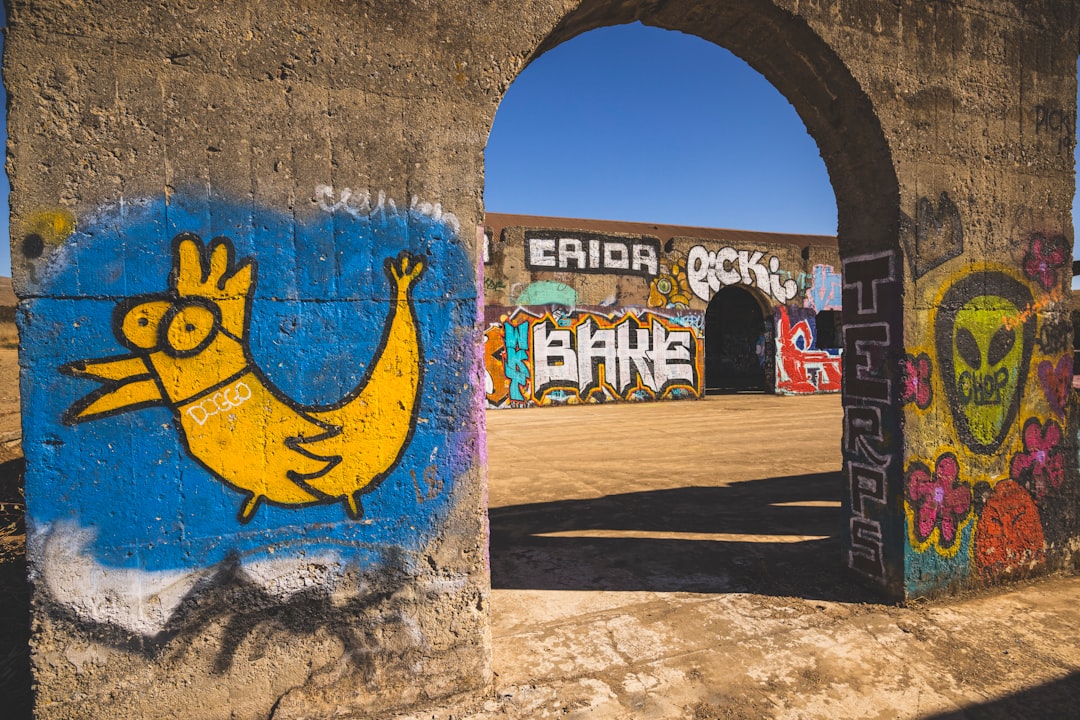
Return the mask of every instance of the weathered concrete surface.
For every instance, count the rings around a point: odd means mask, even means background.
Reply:
[[[1070,332],[1061,312],[1067,296],[1074,174],[1072,156],[1080,8],[1075,2],[872,0],[581,0],[515,2],[260,0],[178,2],[11,0],[4,48],[14,285],[19,296],[30,563],[35,580],[35,669],[41,717],[177,716],[187,704],[242,698],[236,717],[358,713],[486,687],[490,681],[487,594],[476,225],[483,221],[483,147],[501,97],[522,67],[541,51],[593,27],[633,21],[696,34],[742,56],[791,101],[820,148],[837,196],[845,339],[843,561],[893,598],[958,590],[1070,564],[1080,552],[1080,478],[1075,457],[1077,420],[1065,414]],[[352,461],[386,440],[374,454],[394,465],[318,489],[333,460],[307,474],[276,465],[272,484],[249,470],[294,448],[273,440],[313,442],[309,420],[348,397],[375,363],[384,320],[416,310],[420,331],[398,347],[411,390],[423,364],[424,393],[382,392],[386,412],[412,406],[409,422],[376,422],[322,438],[353,438]],[[201,402],[204,415],[246,401],[249,386],[206,384],[249,362],[273,376],[272,401],[248,404],[246,431],[193,430],[180,401]],[[138,296],[163,330],[188,310],[206,323],[176,322],[176,336],[112,322]],[[405,277],[422,256],[427,269],[410,302]],[[363,519],[352,481],[372,490]],[[207,241],[198,264],[191,255],[189,232]],[[216,340],[215,353],[195,341],[200,327]],[[197,714],[224,714],[216,703]]]
[[[994,594],[898,607],[874,603],[839,573],[837,563],[839,400],[835,397],[780,398],[744,395],[711,397],[703,402],[488,412],[492,531],[494,695],[488,699],[395,716],[400,718],[474,720],[502,718],[790,718],[1067,717],[1080,689],[1080,577],[1053,577]]]

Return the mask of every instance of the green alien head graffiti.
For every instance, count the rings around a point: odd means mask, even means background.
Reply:
[[[943,383],[959,437],[973,451],[983,454],[993,453],[1001,444],[1016,418],[1028,373],[1035,336],[1036,322],[1026,311],[1032,304],[1032,294],[1025,285],[1005,273],[988,271],[970,274],[954,284],[942,298],[935,325],[936,344]]]

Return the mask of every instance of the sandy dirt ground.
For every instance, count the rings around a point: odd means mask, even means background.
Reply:
[[[900,607],[882,604],[840,572],[840,404],[837,396],[790,398],[733,394],[690,402],[488,412],[494,690],[490,698],[460,698],[393,718],[456,720],[511,718],[687,719],[732,718],[1075,718],[1080,686],[1080,578],[1060,575],[1012,586],[998,592]],[[29,718],[28,601],[24,559],[16,553],[0,562],[0,692],[11,718]],[[18,433],[17,374],[14,352],[0,350],[0,433]],[[19,502],[14,473],[5,492]]]
[[[884,605],[841,573],[839,527],[841,407],[837,395],[797,398],[731,394],[690,402],[488,412],[494,695],[481,703],[455,702],[397,717],[483,720],[499,718],[944,718],[1075,718],[1080,690],[1080,578],[1057,576],[971,597],[898,606]]]
[[[0,463],[22,456],[20,441],[21,437],[19,394],[19,378],[17,348],[0,346]]]

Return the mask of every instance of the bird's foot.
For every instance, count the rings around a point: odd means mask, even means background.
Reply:
[[[262,496],[257,494],[251,494],[245,501],[241,507],[237,517],[238,521],[244,524],[250,522],[262,501]]]
[[[362,502],[360,498],[362,491],[357,491],[344,497],[346,513],[351,520],[359,520],[363,518],[364,510]]]

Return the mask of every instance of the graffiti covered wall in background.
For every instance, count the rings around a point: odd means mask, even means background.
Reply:
[[[487,402],[489,407],[523,407],[535,405],[574,404],[620,400],[699,398],[702,392],[703,358],[700,312],[591,308],[572,308],[554,305],[508,308],[486,307],[485,357]]]
[[[651,277],[657,274],[660,245],[658,239],[649,237],[629,238],[586,232],[569,233],[551,230],[526,230],[525,235],[525,266],[531,270],[589,273],[608,273]]]
[[[839,392],[841,358],[839,324],[832,316],[843,306],[836,238],[636,223],[488,214],[483,234],[485,304],[488,316],[488,397],[490,407],[520,407],[536,404],[658,398],[700,397],[707,384],[712,388],[759,387],[787,394]],[[677,386],[663,388],[665,373],[671,372],[661,348],[642,355],[630,350],[639,332],[649,334],[649,342],[672,340],[663,334],[670,318],[687,323],[687,312],[696,313],[696,333],[708,358],[697,352],[706,372],[692,379],[679,376]],[[600,318],[631,316],[641,319],[647,311],[660,324],[638,327],[633,338],[600,323]],[[492,317],[502,315],[548,315],[554,334],[530,329]],[[596,329],[586,323],[578,333],[567,318],[567,308],[599,308]],[[763,381],[729,358],[754,357],[768,375]],[[817,315],[830,312],[826,334],[818,331]],[[754,299],[730,305],[739,291]],[[759,328],[747,339],[736,328]],[[532,366],[534,351],[547,366]],[[624,368],[641,366],[641,377]],[[608,329],[616,333],[611,344],[605,340]]]
[[[463,359],[476,358],[475,335],[454,329],[476,327],[476,278],[452,215],[418,201],[400,209],[381,196],[339,194],[322,186],[306,215],[206,199],[196,193],[128,201],[76,219],[66,238],[45,248],[18,314],[26,366],[22,379],[26,413],[27,496],[32,500],[30,554],[42,591],[64,611],[119,638],[155,638],[184,626],[192,598],[220,602],[219,584],[238,583],[262,599],[254,604],[227,603],[204,610],[225,615],[289,604],[301,591],[305,604],[344,590],[358,572],[402,580],[417,573],[419,553],[437,535],[458,479],[473,466],[477,405],[462,387]],[[253,632],[262,620],[251,616],[235,622]]]
[[[741,250],[728,246],[712,251],[701,245],[696,245],[690,249],[686,261],[686,267],[690,286],[696,296],[707,302],[721,288],[736,284],[753,285],[782,304],[795,297],[799,290],[797,283],[781,270],[781,259],[775,255],[769,256],[767,261],[765,252],[757,249]]]

